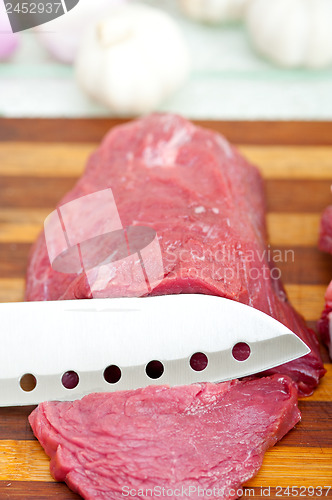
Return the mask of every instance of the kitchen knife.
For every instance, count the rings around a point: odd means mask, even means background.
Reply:
[[[269,369],[307,354],[311,351],[293,332],[271,317],[253,308],[228,299],[212,296],[193,294],[184,294],[139,298],[118,298],[65,301],[9,303],[0,305],[1,327],[0,375],[0,406],[36,404],[46,400],[73,400],[92,392],[134,389],[153,384],[183,385],[198,382],[218,382],[246,376]],[[246,361],[235,360],[233,347],[240,343],[245,343],[250,354]],[[27,390],[22,383],[26,374],[33,375],[36,385],[32,390]]]

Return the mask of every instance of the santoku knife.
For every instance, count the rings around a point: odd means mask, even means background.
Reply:
[[[307,354],[311,350],[293,332],[271,317],[253,308],[225,298],[194,294],[185,294],[140,298],[118,298],[64,301],[9,303],[0,305],[1,327],[0,374],[0,406],[36,404],[46,400],[73,400],[92,392],[134,389],[153,384],[180,385],[198,382],[218,382],[246,376],[269,369]],[[249,357],[242,361],[235,359],[234,345],[246,343]],[[32,390],[25,390],[22,380],[27,373],[33,375],[36,385]]]

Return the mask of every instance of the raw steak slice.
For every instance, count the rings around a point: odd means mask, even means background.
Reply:
[[[178,116],[156,114],[113,129],[90,159],[85,172],[72,191],[63,198],[60,205],[87,194],[111,187],[123,227],[142,225],[154,228],[159,238],[165,270],[165,277],[152,293],[157,294],[198,293],[217,295],[245,303],[273,316],[291,329],[309,345],[312,351],[309,355],[270,371],[290,375],[297,384],[301,395],[311,394],[324,372],[315,335],[290,305],[277,273],[272,272],[267,258],[266,243],[265,208],[262,179],[257,169],[251,165],[219,134],[198,127]],[[33,249],[28,270],[26,300],[45,300],[91,298],[90,288],[85,275],[64,275],[51,268],[45,244],[44,234],[41,234]],[[95,297],[132,296],[131,282],[123,282],[120,265],[105,287]]]
[[[259,471],[265,451],[283,437],[300,420],[296,387],[288,377],[274,376],[251,381],[235,381],[218,384],[200,384],[178,387],[153,386],[133,391],[93,394],[74,402],[50,402],[41,404],[28,418],[36,436],[51,459],[51,472],[56,480],[65,481],[71,489],[87,500],[123,499],[128,490],[135,490],[129,497],[155,498],[159,494],[140,494],[139,490],[169,489],[182,491],[191,488],[191,499],[199,498],[198,489],[219,491],[218,498],[238,498],[237,490]],[[166,496],[176,499],[176,493]]]
[[[331,359],[332,359],[332,280],[326,291],[325,298],[326,305],[321,318],[318,323],[318,329],[324,343],[328,346]],[[324,212],[322,216],[320,230],[320,234],[319,247],[321,250],[332,254],[332,206],[329,206]]]

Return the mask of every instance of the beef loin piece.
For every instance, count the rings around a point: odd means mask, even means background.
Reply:
[[[91,156],[84,174],[71,192],[65,196],[60,205],[87,194],[111,187],[123,226],[144,225],[155,229],[159,238],[165,272],[163,280],[151,293],[156,294],[200,293],[217,295],[242,302],[273,316],[295,332],[313,351],[308,355],[269,372],[288,374],[297,383],[300,394],[310,395],[324,372],[315,335],[290,305],[277,273],[271,271],[266,248],[265,206],[262,179],[258,170],[247,162],[221,135],[195,126],[179,116],[155,114],[113,129],[105,138],[97,151]],[[47,300],[91,298],[90,288],[85,275],[63,274],[53,270],[48,257],[44,234],[41,234],[32,251],[27,277],[26,300]],[[120,267],[99,293],[98,297],[132,296],[131,283],[123,283]]]
[[[331,359],[332,359],[332,280],[327,289],[325,296],[325,306],[321,318],[318,323],[318,329],[324,343],[328,346]],[[324,212],[321,219],[320,232],[319,247],[321,250],[332,254],[332,206],[329,206]]]
[[[259,471],[265,451],[283,437],[300,420],[296,387],[290,379],[284,376],[274,376],[248,381],[235,381],[218,384],[197,384],[179,387],[152,386],[132,391],[92,394],[74,402],[47,402],[39,405],[28,418],[36,436],[51,459],[51,472],[55,479],[66,482],[70,488],[87,500],[101,500],[122,499],[132,489],[130,497],[154,498],[158,496],[158,489],[166,488],[176,492],[167,496],[172,499],[179,496],[175,490],[181,491],[191,489],[191,499],[199,498],[198,489],[219,491],[218,497],[222,499],[238,497],[237,489]],[[155,489],[156,494],[150,494]]]

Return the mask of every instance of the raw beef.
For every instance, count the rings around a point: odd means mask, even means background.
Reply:
[[[332,280],[327,289],[325,296],[325,300],[326,304],[320,320],[318,323],[318,329],[323,341],[329,348],[330,354],[331,359],[332,357],[332,316],[331,318],[331,330],[330,327],[330,317],[332,314]],[[319,246],[321,250],[332,254],[332,205],[324,211],[321,221],[320,234]]]
[[[111,130],[89,161],[85,172],[72,191],[63,198],[60,205],[87,194],[111,187],[123,227],[142,225],[154,228],[158,235],[164,264],[165,274],[161,282],[151,293],[157,294],[199,293],[216,295],[243,302],[269,314],[286,325],[305,341],[312,351],[309,355],[268,372],[288,374],[297,383],[300,395],[310,395],[324,373],[315,335],[290,305],[278,276],[272,272],[267,258],[266,243],[265,208],[262,179],[257,169],[251,165],[219,134],[197,127],[179,116],[155,114]],[[85,274],[62,274],[51,268],[43,233],[36,243],[32,252],[27,277],[26,300],[78,299],[92,297]],[[132,283],[124,283],[119,269],[100,292],[98,297],[130,296]]]
[[[244,382],[235,381],[218,384],[197,384],[179,387],[154,386],[133,391],[93,394],[74,402],[50,402],[41,404],[29,417],[34,433],[51,459],[51,471],[55,479],[66,482],[70,488],[87,500],[101,500],[122,499],[130,493],[130,497],[153,498],[160,496],[170,498],[185,497],[189,492],[192,499],[201,498],[203,490],[215,491],[214,497],[222,499],[236,498],[241,495],[241,486],[259,471],[265,451],[285,435],[301,419],[297,406],[297,389],[288,377],[274,375],[270,377]],[[167,495],[157,495],[163,488],[168,491]]]
[[[321,220],[320,233],[319,246],[321,250],[332,254],[332,206],[328,206],[323,213]]]

